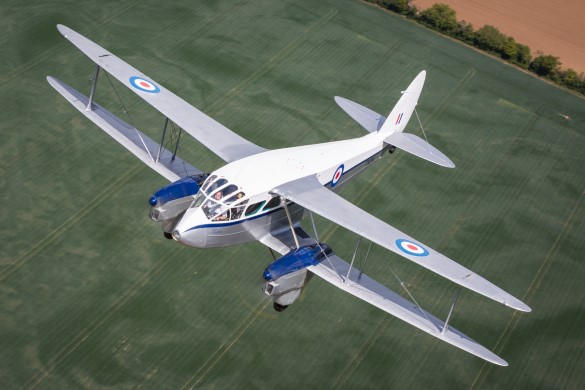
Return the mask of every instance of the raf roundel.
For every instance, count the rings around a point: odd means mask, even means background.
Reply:
[[[135,88],[141,91],[151,93],[156,93],[160,92],[160,88],[157,85],[150,81],[141,77],[135,76],[134,76],[129,79],[130,84]]]
[[[396,242],[397,247],[406,254],[416,256],[420,256],[420,257],[429,255],[429,251],[424,247],[416,243],[409,240],[403,239],[397,239]]]
[[[339,181],[344,172],[344,164],[341,164],[336,170],[333,175],[331,182],[331,187],[334,187]]]

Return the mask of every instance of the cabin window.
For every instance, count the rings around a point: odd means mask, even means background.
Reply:
[[[274,208],[280,206],[281,202],[281,200],[280,196],[275,196],[264,206],[263,210],[269,210]]]
[[[231,196],[224,201],[224,203],[229,204],[231,204],[238,201],[244,197],[245,195],[245,193],[241,191],[236,194]]]
[[[265,204],[265,201],[261,201],[251,205],[248,207],[245,213],[245,216],[249,216],[254,214],[258,212],[261,207]]]
[[[248,202],[248,200],[246,199],[237,204],[233,207],[231,209],[231,220],[235,220],[240,218],[241,217]]]

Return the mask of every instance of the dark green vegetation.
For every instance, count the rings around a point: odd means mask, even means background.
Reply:
[[[0,147],[2,209],[0,271],[0,388],[332,388],[584,388],[584,338],[585,164],[584,101],[571,94],[394,15],[355,0],[238,2],[224,1],[175,2],[166,8],[153,1],[87,3],[3,2],[0,86],[2,140]],[[360,129],[334,104],[333,95],[345,96],[386,114],[418,71],[428,69],[427,81],[418,109],[430,141],[459,166],[450,171],[399,152],[380,161],[342,193],[345,197],[482,275],[529,303],[534,313],[519,314],[468,291],[463,291],[452,324],[508,360],[510,368],[498,368],[441,342],[319,280],[312,280],[299,303],[278,315],[261,292],[261,274],[271,255],[259,244],[205,251],[186,248],[164,239],[159,228],[148,219],[148,196],[165,182],[77,112],[44,81],[49,74],[87,92],[94,65],[56,32],[55,24],[63,23],[100,43],[227,126],[260,145],[272,148],[342,139],[360,135]],[[444,318],[456,286],[394,255],[375,247],[366,271],[398,292],[400,288],[389,267],[407,282],[421,306]],[[137,126],[155,137],[164,120],[119,85],[115,85]],[[317,221],[322,238],[346,259],[351,256],[356,236],[321,219]],[[187,136],[178,153],[204,170],[216,169],[221,162]],[[97,101],[123,114],[106,78],[101,79]],[[418,132],[415,118],[407,130]]]
[[[540,54],[533,59],[530,48],[523,44],[516,42],[514,38],[501,33],[496,27],[487,24],[475,31],[472,25],[464,21],[458,21],[455,11],[447,4],[437,3],[427,9],[420,11],[407,0],[365,0],[417,21],[438,31],[472,45],[491,54],[498,56],[502,59],[526,69],[540,76],[585,95],[585,73],[578,74],[573,68],[562,69],[560,59],[552,55]]]

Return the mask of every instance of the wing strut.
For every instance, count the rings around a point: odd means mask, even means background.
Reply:
[[[160,157],[162,152],[165,136],[169,120],[169,118],[167,117],[165,117],[165,122],[163,128],[161,140],[157,154],[156,161],[154,162],[158,163],[160,161]],[[174,155],[173,153],[173,160],[176,153],[176,151]]]
[[[361,260],[360,263],[361,267],[360,272],[358,276],[358,280],[360,279],[365,269],[370,251],[371,249],[372,243],[371,240],[367,250],[365,258],[363,261],[363,265],[361,265]]]
[[[96,65],[96,68],[90,93],[88,103],[86,109],[86,111],[92,111],[93,109],[93,102],[97,83],[100,67],[99,65]]]
[[[352,258],[348,272],[345,280],[347,284],[347,281],[349,278],[351,271],[352,270],[356,255],[360,245],[362,238],[363,237],[359,236],[355,250],[353,255]]]
[[[456,292],[450,309],[446,320],[442,330],[441,333],[444,334],[448,329],[448,324],[452,314],[462,288],[462,286],[458,286],[458,288]]]
[[[289,224],[292,233],[297,249],[301,247],[300,246],[298,240],[292,221],[288,208],[285,197],[281,195],[281,200],[283,203],[286,214]]]
[[[165,117],[165,121],[163,126],[161,140],[155,160],[156,163],[158,163],[164,151],[163,145],[164,145],[167,132],[167,128],[169,128],[169,123],[170,121],[169,145],[168,143],[169,152],[172,152],[170,160],[171,162],[175,161],[176,156],[179,145],[182,128],[177,125],[167,117]]]

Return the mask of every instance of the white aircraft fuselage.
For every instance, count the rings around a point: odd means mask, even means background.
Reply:
[[[276,234],[284,229],[290,229],[290,224],[281,202],[274,208],[266,207],[275,196],[269,192],[279,185],[314,174],[322,185],[334,190],[377,160],[391,146],[383,144],[384,134],[370,133],[360,138],[273,150],[247,157],[230,163],[211,173],[191,205],[174,228],[173,237],[179,242],[188,246],[199,248],[220,247],[260,240],[267,235]],[[206,207],[211,203],[221,203],[212,197],[218,192],[231,186],[238,187],[228,194],[222,195],[222,199],[228,199],[234,193],[243,192],[245,195],[230,204],[220,205],[216,213],[206,212]],[[288,207],[293,225],[298,224],[303,216],[303,209],[291,203]],[[226,180],[223,184],[213,189],[207,187],[222,179]],[[240,210],[234,210],[235,205],[245,203]],[[230,216],[218,217],[229,209]],[[257,210],[249,209],[252,205],[259,205]]]

